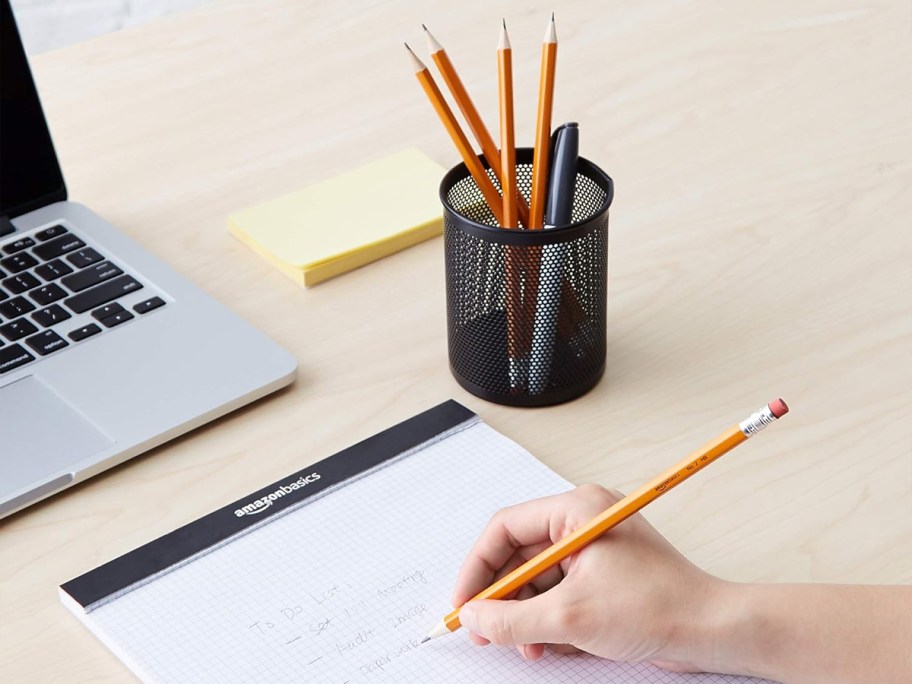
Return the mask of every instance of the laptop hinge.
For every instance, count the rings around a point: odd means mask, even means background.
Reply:
[[[3,215],[4,216],[0,216],[0,237],[14,232],[15,228],[10,220],[7,216]]]

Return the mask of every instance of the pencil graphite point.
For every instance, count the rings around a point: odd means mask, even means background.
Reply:
[[[500,34],[498,46],[498,50],[507,50],[511,49],[511,45],[506,27],[505,20]]]
[[[411,58],[413,64],[415,68],[416,72],[420,72],[426,69],[426,67],[423,63],[417,56],[406,42],[403,42]]]
[[[427,47],[429,54],[433,55],[443,50],[442,46],[436,39],[426,26],[427,25],[422,24],[423,30],[424,28]]]
[[[548,43],[557,43],[556,28],[555,26],[554,13],[552,12],[551,20],[547,24],[545,36],[543,42]]]
[[[446,625],[445,621],[440,621],[427,635],[420,643],[423,643],[450,633],[449,629]]]

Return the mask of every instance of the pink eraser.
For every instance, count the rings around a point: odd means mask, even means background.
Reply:
[[[768,406],[770,410],[774,417],[780,418],[789,412],[789,408],[785,402],[780,397],[772,402],[769,403]]]

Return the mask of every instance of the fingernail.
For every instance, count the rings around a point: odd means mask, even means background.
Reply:
[[[468,603],[463,605],[459,612],[459,620],[462,625],[469,630],[477,633],[476,616],[475,607]]]

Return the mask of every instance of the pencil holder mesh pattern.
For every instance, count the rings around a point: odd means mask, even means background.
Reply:
[[[606,343],[607,265],[608,214],[613,195],[613,181],[593,163],[581,158],[578,165],[572,224],[549,230],[502,230],[464,164],[454,167],[443,179],[440,190],[444,216],[449,361],[453,375],[465,389],[488,401],[517,406],[542,406],[568,401],[593,388],[604,372]],[[531,185],[532,149],[517,149],[517,186],[528,200]]]

